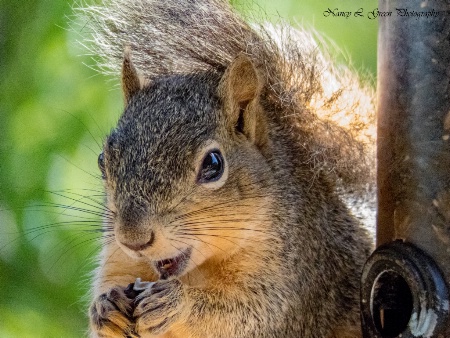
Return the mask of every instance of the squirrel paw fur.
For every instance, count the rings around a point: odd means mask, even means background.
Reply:
[[[138,337],[132,333],[134,325],[131,316],[133,308],[133,304],[134,300],[127,297],[124,292],[124,289],[120,287],[114,287],[107,292],[102,294],[94,300],[90,308],[90,313],[91,325],[98,334],[99,337],[117,337],[119,336]]]
[[[165,333],[170,327],[174,323],[179,320],[181,315],[186,307],[185,294],[185,286],[176,278],[171,280],[160,280],[151,287],[147,289],[138,295],[135,300],[136,307],[133,314],[136,321],[136,331],[139,335],[148,334],[159,335]]]

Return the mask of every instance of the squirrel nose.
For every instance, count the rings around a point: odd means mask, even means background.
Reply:
[[[142,241],[140,242],[135,241],[131,242],[126,242],[122,240],[121,243],[122,244],[126,247],[132,250],[136,251],[140,251],[144,250],[152,245],[155,237],[153,232],[151,232],[149,241],[148,239],[147,241],[148,236],[147,238],[142,238]]]

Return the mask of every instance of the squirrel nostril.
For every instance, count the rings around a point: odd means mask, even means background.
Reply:
[[[140,251],[144,250],[152,245],[155,237],[153,232],[151,232],[150,239],[146,242],[144,244],[136,243],[131,243],[121,242],[123,245],[132,250],[136,251]]]

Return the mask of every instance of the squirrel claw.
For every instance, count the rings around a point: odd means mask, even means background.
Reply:
[[[150,333],[155,335],[162,334],[167,331],[171,325],[179,319],[183,307],[184,291],[183,283],[176,279],[166,280],[156,282],[151,288],[148,288],[138,295],[135,300],[135,309],[133,315],[136,319],[136,332],[140,334],[146,333]]]

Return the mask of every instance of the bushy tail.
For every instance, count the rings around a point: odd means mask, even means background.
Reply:
[[[84,17],[83,27],[91,36],[86,44],[92,54],[99,57],[98,65],[104,73],[119,73],[125,45],[131,47],[133,64],[148,78],[166,74],[189,73],[206,70],[222,72],[239,53],[246,53],[265,74],[267,96],[279,112],[281,122],[298,136],[298,141],[309,149],[311,165],[318,170],[326,170],[340,182],[340,191],[364,192],[367,186],[373,187],[374,175],[375,128],[373,90],[362,85],[348,68],[335,66],[331,56],[315,34],[289,28],[285,25],[249,25],[238,15],[225,0],[104,0],[100,6],[86,6],[79,10]]]
[[[87,45],[92,54],[100,57],[99,65],[102,71],[108,73],[118,71],[121,65],[125,45],[131,46],[133,62],[138,69],[149,78],[163,74],[184,73],[210,69],[224,69],[236,56],[239,52],[244,51],[256,36],[247,24],[239,17],[235,13],[225,1],[215,0],[167,0],[163,1],[153,0],[106,0],[99,6],[88,6],[80,9],[85,18],[86,28],[91,34],[91,40]]]

